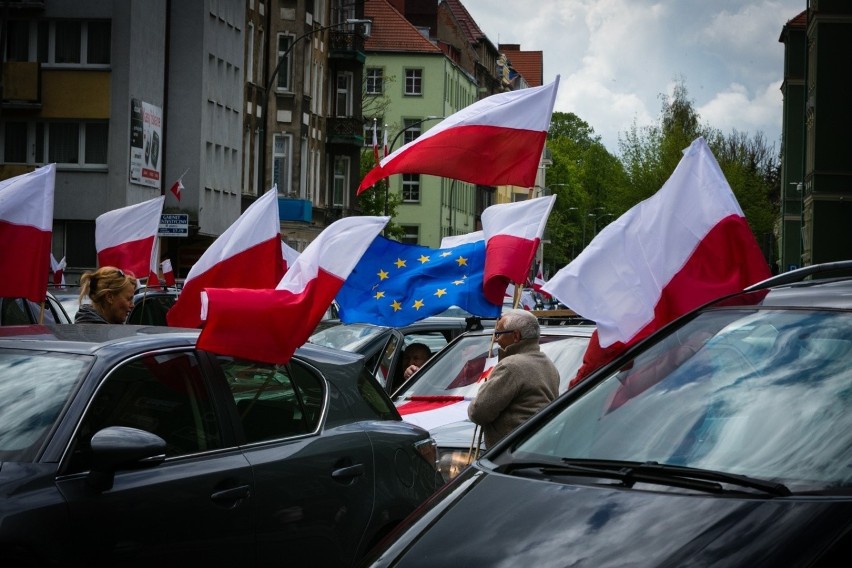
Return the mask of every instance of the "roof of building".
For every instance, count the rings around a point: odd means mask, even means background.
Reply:
[[[367,52],[410,52],[443,54],[442,50],[421,34],[419,30],[414,26],[395,8],[385,0],[373,0],[364,3],[365,16],[372,19],[371,34],[364,44]]]
[[[448,6],[464,32],[470,43],[477,43],[482,40],[487,40],[487,37],[475,21],[469,12],[460,0],[444,0]]]
[[[506,55],[511,63],[511,67],[523,76],[529,86],[534,87],[543,85],[543,51],[521,51],[519,44],[500,44],[497,49]]]

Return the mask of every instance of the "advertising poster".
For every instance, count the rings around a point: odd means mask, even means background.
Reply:
[[[161,108],[137,99],[131,99],[130,136],[130,182],[159,189],[161,185],[161,159],[160,148],[162,132],[162,112]]]

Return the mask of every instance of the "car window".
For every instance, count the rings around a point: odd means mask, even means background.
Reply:
[[[33,323],[22,298],[0,298],[0,322],[4,325],[24,325]]]
[[[166,314],[176,301],[176,296],[152,295],[141,300],[135,305],[128,317],[127,323],[136,324],[162,326],[168,326]]]
[[[369,370],[373,370],[375,376],[383,388],[388,388],[388,382],[398,373],[393,369],[394,355],[401,351],[399,346],[402,340],[401,336],[395,334],[390,334],[384,349],[372,356],[364,364]],[[397,362],[397,366],[401,364],[401,356]]]
[[[223,357],[219,357],[234,399],[247,442],[252,443],[294,436],[313,432],[317,427],[320,419],[324,392],[321,380],[295,362],[288,366],[278,366]]]
[[[221,448],[223,444],[218,421],[196,357],[192,352],[147,355],[122,364],[113,370],[99,388],[80,426],[72,458],[71,471],[84,471],[89,469],[90,441],[93,435],[102,429],[111,426],[127,426],[153,433],[165,440],[167,457],[177,456]]]
[[[852,318],[844,313],[773,310],[728,310],[704,313],[632,359],[561,412],[519,446],[516,453],[532,460],[531,454],[565,458],[612,459],[677,465],[718,470],[767,479],[783,479],[785,484],[852,485],[852,474],[848,467],[848,449],[852,443],[852,413],[847,412],[852,380]]]
[[[375,413],[377,418],[383,420],[398,420],[399,416],[395,407],[385,393],[379,390],[365,369],[359,376],[358,385],[358,389],[362,397],[367,404]]]
[[[81,381],[86,369],[90,364],[91,358],[87,357],[24,351],[2,351],[0,355],[0,462],[7,461],[27,462],[34,459],[43,441],[58,418],[76,384]]]

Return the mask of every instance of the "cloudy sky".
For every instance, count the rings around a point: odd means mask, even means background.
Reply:
[[[661,108],[660,94],[670,94],[675,83],[682,80],[703,122],[728,133],[734,129],[752,135],[759,131],[779,150],[782,100],[779,89],[783,73],[783,44],[778,41],[784,24],[806,8],[806,0],[538,0],[533,3],[499,0],[461,0],[491,42],[520,44],[522,50],[543,50],[544,80],[547,84],[561,75],[555,111],[573,112],[592,127],[612,153],[618,153],[618,138],[633,125],[656,124]]]

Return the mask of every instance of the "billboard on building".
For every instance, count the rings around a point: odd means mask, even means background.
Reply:
[[[137,184],[160,189],[161,185],[161,159],[162,119],[162,108],[142,101],[138,99],[131,99],[130,128],[130,182]]]

